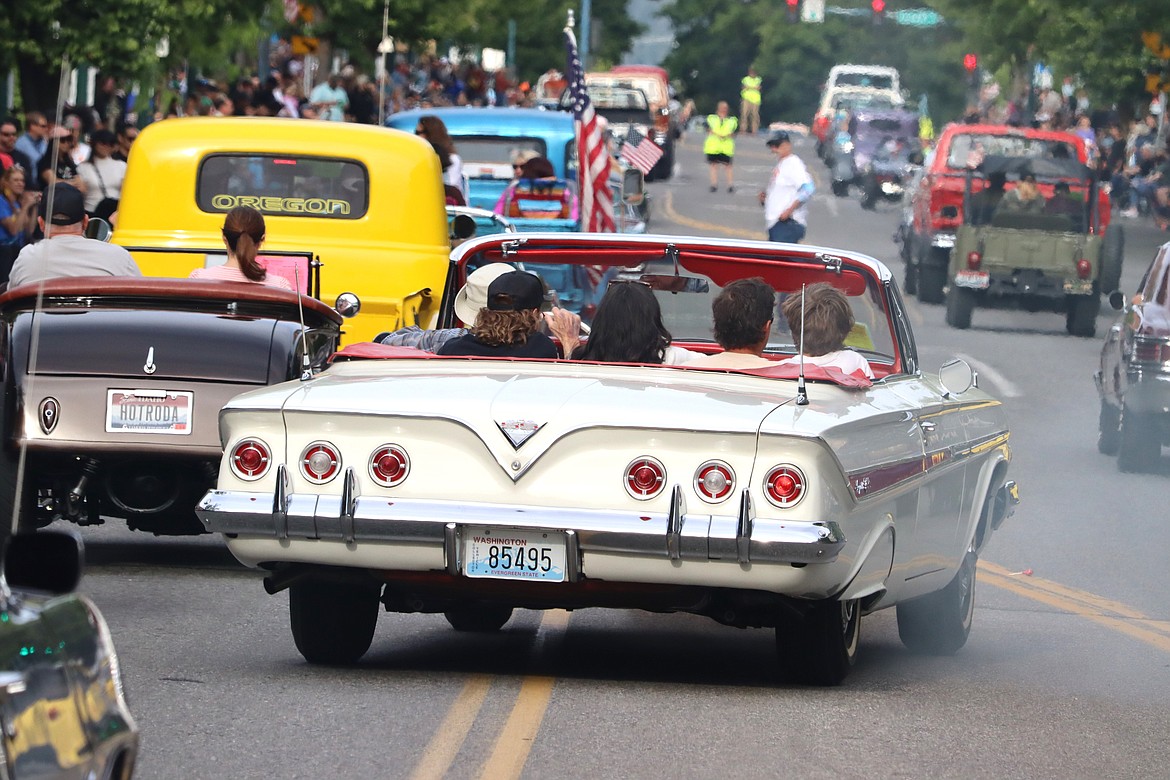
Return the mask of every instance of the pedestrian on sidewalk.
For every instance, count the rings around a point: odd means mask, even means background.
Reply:
[[[815,189],[812,177],[801,159],[793,153],[791,138],[787,132],[781,131],[772,135],[766,143],[768,147],[778,158],[766,189],[759,193],[759,199],[764,208],[769,241],[797,243],[805,236],[807,224],[807,204],[811,199]]]
[[[754,67],[749,67],[748,74],[741,81],[741,102],[740,125],[744,132],[753,134],[759,131],[760,123],[760,108],[762,100],[761,91],[762,80]]]
[[[710,192],[716,192],[718,188],[718,167],[724,168],[728,192],[734,192],[734,185],[732,165],[735,149],[734,137],[738,127],[738,120],[729,114],[729,104],[725,101],[718,101],[716,113],[707,116],[707,128],[708,134],[704,143],[703,151],[709,164],[710,178]]]

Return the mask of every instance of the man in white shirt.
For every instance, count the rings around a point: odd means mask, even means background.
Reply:
[[[84,195],[76,188],[64,183],[58,183],[44,193],[38,223],[46,237],[38,242],[24,247],[15,261],[9,279],[9,287],[61,277],[104,276],[125,276],[142,277],[141,272],[128,252],[122,247],[85,237],[84,231],[89,219],[84,208]],[[46,211],[51,201],[51,212]]]
[[[791,138],[787,132],[781,131],[771,135],[766,144],[778,159],[767,188],[759,193],[759,199],[764,208],[769,240],[788,243],[798,243],[806,233],[808,212],[807,204],[811,199],[815,189],[812,177],[801,159],[793,153]]]
[[[737,369],[769,367],[777,364],[761,356],[769,341],[775,303],[775,290],[765,281],[759,277],[733,281],[721,291],[712,303],[714,337],[725,352],[705,356],[683,363],[684,366]]]
[[[317,85],[310,93],[310,101],[319,113],[319,119],[333,121],[345,121],[345,112],[349,104],[348,95],[340,85],[340,75],[331,73],[327,81]]]

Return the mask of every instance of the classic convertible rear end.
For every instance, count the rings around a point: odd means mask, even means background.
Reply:
[[[667,366],[433,357],[413,350],[361,346],[344,359],[311,380],[244,394],[230,402],[220,417],[225,451],[217,489],[205,496],[198,514],[243,563],[266,569],[270,593],[289,588],[292,629],[298,648],[310,662],[354,662],[369,649],[379,606],[398,612],[443,612],[458,630],[498,630],[516,608],[622,607],[697,613],[739,627],[776,627],[781,657],[798,678],[830,685],[841,681],[854,661],[862,613],[898,604],[903,640],[916,649],[953,653],[965,642],[971,619],[975,557],[1013,502],[1007,427],[999,403],[972,386],[970,370],[958,363],[941,379],[923,376],[890,273],[874,260],[805,247],[692,239],[530,235],[518,241],[499,236],[475,240],[457,250],[457,281],[473,266],[502,259],[539,274],[543,265],[589,261],[600,286],[629,267],[673,273],[638,273],[656,289],[676,344],[710,352],[709,298],[732,279],[762,275],[782,294],[813,281],[828,281],[848,293],[860,324],[851,340],[877,373],[878,381],[809,368],[808,404],[798,402],[798,366],[733,371]],[[767,353],[778,358],[794,353],[793,337],[776,331]]]
[[[95,277],[57,280],[19,287],[0,295],[0,312],[3,316],[4,403],[0,417],[0,500],[11,509],[18,495],[21,527],[41,527],[60,517],[81,524],[96,524],[109,517],[125,519],[130,528],[164,534],[204,533],[192,509],[214,480],[221,453],[217,420],[219,410],[234,394],[299,376],[306,353],[311,367],[320,367],[338,344],[341,316],[317,300],[261,285],[190,280]]]

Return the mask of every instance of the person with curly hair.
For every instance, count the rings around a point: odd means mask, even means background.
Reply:
[[[845,347],[844,341],[854,326],[855,320],[848,298],[841,290],[824,281],[806,286],[803,295],[795,293],[787,297],[781,305],[781,311],[788,323],[793,337],[803,344],[804,363],[825,367],[834,367],[846,374],[861,373],[873,380],[874,374],[869,364],[862,355]],[[800,355],[780,361],[783,365],[800,363]]]
[[[576,360],[674,365],[698,358],[698,353],[671,345],[671,335],[663,323],[660,305],[651,288],[646,284],[635,281],[615,281],[610,284],[599,304],[592,320],[589,341],[572,352],[572,358]]]
[[[487,305],[481,309],[467,334],[447,341],[436,351],[440,355],[535,358],[559,358],[558,350],[554,341],[540,329],[545,318],[541,311],[544,298],[544,288],[540,279],[533,274],[523,271],[510,271],[495,278],[488,287]],[[563,326],[576,316],[561,309],[554,313],[567,322],[549,322],[549,329],[555,334],[568,331]]]
[[[456,188],[462,194],[464,204],[469,203],[469,195],[467,191],[467,182],[464,177],[462,161],[443,121],[438,116],[426,115],[419,118],[415,134],[429,142],[440,159],[444,185]]]

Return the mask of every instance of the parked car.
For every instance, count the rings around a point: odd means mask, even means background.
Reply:
[[[999,125],[950,124],[943,130],[925,162],[926,171],[912,195],[914,217],[909,236],[911,245],[903,288],[926,304],[944,302],[948,270],[957,229],[963,222],[963,197],[967,169],[977,166],[986,155],[1076,160],[1087,164],[1085,145],[1078,136],[1062,131],[1048,131]],[[1103,233],[1110,223],[1110,205],[1107,193],[1099,191],[1097,224]]]
[[[213,485],[221,454],[217,416],[228,399],[247,389],[288,380],[320,369],[339,345],[342,316],[314,298],[262,285],[188,279],[82,277],[56,279],[17,287],[0,295],[3,395],[0,416],[0,506],[18,506],[20,528],[35,530],[61,518],[81,525],[100,524],[108,518],[124,520],[131,529],[161,534],[203,533],[192,509],[206,490]]]
[[[1126,472],[1156,472],[1161,470],[1161,445],[1170,445],[1170,242],[1158,249],[1133,298],[1129,300],[1120,292],[1111,293],[1110,302],[1121,314],[1106,336],[1100,359],[1100,367],[1094,377],[1100,397],[1098,450],[1104,454],[1117,455],[1119,468]]]
[[[82,547],[80,538],[70,532],[48,532],[8,537],[9,527],[0,532],[0,546],[4,547],[0,589],[0,726],[3,730],[0,777],[22,780],[26,778],[101,778],[105,780],[129,780],[134,771],[138,748],[138,728],[127,705],[119,663],[108,626],[98,609],[87,597],[74,593],[82,574]]]
[[[700,238],[538,233],[473,239],[453,252],[453,286],[482,264],[503,260],[537,273],[572,263],[599,293],[616,277],[653,289],[677,346],[716,352],[709,315],[713,296],[734,279],[763,276],[781,294],[794,295],[811,282],[828,282],[848,295],[857,323],[846,342],[868,360],[877,380],[794,364],[744,371],[678,366],[447,357],[379,345],[353,345],[320,376],[238,396],[220,417],[225,451],[217,486],[200,504],[199,515],[241,562],[266,571],[268,592],[289,591],[291,634],[309,663],[355,663],[370,647],[379,611],[443,613],[456,630],[498,630],[517,608],[621,607],[696,613],[738,627],[775,627],[781,663],[796,678],[820,684],[840,683],[856,659],[862,614],[896,606],[900,637],[910,649],[949,654],[963,646],[971,628],[976,557],[1015,502],[1008,429],[1000,402],[978,388],[966,363],[950,361],[936,374],[922,371],[904,304],[888,269],[871,257],[819,247]],[[765,353],[774,359],[794,355],[797,339],[777,322]]]
[[[193,268],[220,261],[222,254],[185,251],[221,246],[224,214],[236,205],[252,205],[265,215],[267,233],[262,256],[309,252],[327,268],[316,296],[331,303],[344,293],[361,292],[362,312],[347,325],[351,340],[366,341],[383,331],[407,325],[431,325],[437,311],[450,252],[439,161],[428,142],[413,135],[361,124],[262,117],[193,117],[156,122],[143,129],[131,151],[113,242],[128,247],[147,276],[186,277]],[[185,250],[172,253],[156,251],[164,247]],[[136,250],[136,246],[156,250],[147,254]]]
[[[964,194],[963,223],[958,229],[947,275],[946,322],[954,328],[969,328],[975,308],[1021,307],[1029,311],[1052,311],[1066,314],[1066,331],[1073,336],[1094,337],[1101,296],[1118,288],[1124,255],[1124,233],[1118,224],[1102,235],[1099,219],[1097,177],[1092,169],[1073,159],[990,156],[985,157],[977,170],[968,170]],[[998,207],[990,210],[979,201],[992,193],[986,182],[998,176],[1009,193],[1025,175],[1035,179],[1044,211],[1033,213],[1009,210],[1006,194]]]

